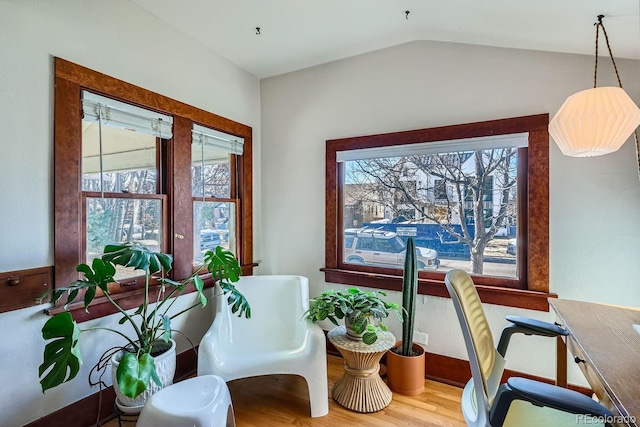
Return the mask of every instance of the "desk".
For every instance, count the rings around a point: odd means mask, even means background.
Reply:
[[[608,406],[615,416],[619,415],[626,418],[629,426],[637,426],[640,421],[640,334],[634,330],[633,325],[640,325],[640,309],[627,308],[576,301],[557,299],[549,299],[549,303],[556,313],[560,323],[569,330],[566,343],[589,383],[603,405]]]
[[[334,385],[332,392],[333,399],[343,407],[359,412],[367,413],[379,411],[389,405],[392,399],[392,393],[379,375],[379,361],[386,351],[394,346],[396,341],[394,336],[389,332],[378,331],[378,340],[370,345],[348,338],[345,326],[340,326],[332,329],[328,334],[329,341],[337,348],[344,358],[345,373]]]

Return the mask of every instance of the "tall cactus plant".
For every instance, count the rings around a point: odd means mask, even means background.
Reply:
[[[403,293],[403,313],[402,336],[402,346],[401,355],[408,357],[412,355],[413,336],[414,331],[415,309],[417,296],[418,280],[418,273],[415,244],[412,237],[408,237],[404,266],[402,291]]]

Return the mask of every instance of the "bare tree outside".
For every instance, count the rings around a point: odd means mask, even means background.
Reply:
[[[228,156],[226,161],[202,164],[196,161],[192,167],[192,194],[196,197],[201,197],[230,198],[230,170]]]
[[[441,234],[441,243],[467,244],[470,252],[472,273],[483,274],[485,248],[502,226],[510,225],[506,219],[511,220],[516,217],[516,184],[517,150],[513,148],[496,149],[359,160],[347,162],[345,178],[345,193],[351,202],[358,200],[361,207],[379,205],[384,206],[385,218],[395,221],[428,224],[436,224],[453,239],[445,242]]]
[[[102,174],[96,173],[83,174],[83,190],[87,193],[86,202],[86,261],[90,263],[96,257],[100,256],[105,245],[129,241],[140,241],[153,250],[160,250],[162,241],[162,201],[157,198],[145,198],[145,195],[157,193],[157,172],[152,169],[110,171]],[[214,248],[218,245],[230,247],[229,217],[234,215],[234,210],[229,201],[231,184],[228,160],[208,164],[194,163],[192,170],[192,194],[204,194],[207,200],[218,198],[225,201],[194,201],[194,260],[201,263],[204,250]],[[120,279],[134,276],[138,273],[122,269],[118,274]],[[135,197],[122,197],[121,194],[135,195]]]
[[[104,173],[101,180],[100,174],[88,174],[83,177],[83,189],[87,192],[96,192],[103,193],[98,197],[87,197],[87,217],[86,221],[87,233],[87,253],[97,255],[106,244],[134,240],[147,240],[154,243],[150,245],[159,247],[159,237],[161,226],[161,208],[160,201],[156,199],[132,198],[117,197],[117,194],[151,194],[156,192],[156,172],[152,170],[135,170]]]

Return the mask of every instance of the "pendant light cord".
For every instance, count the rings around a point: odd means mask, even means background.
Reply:
[[[605,27],[602,21],[603,15],[598,15],[598,22],[594,24],[596,27],[595,55],[594,80],[594,88],[596,88],[597,84],[598,53],[599,45],[599,32],[601,28],[604,35],[608,51],[614,70],[618,83],[619,87],[623,88],[617,67],[613,56],[608,37]]]
[[[618,82],[619,88],[623,89],[619,73],[613,56],[608,37],[605,27],[602,21],[605,15],[597,15],[598,22],[595,23],[596,29],[595,54],[594,81],[594,89],[597,85],[598,54],[599,40],[599,32],[601,27],[604,36],[608,51],[614,70]],[[640,142],[638,136],[637,128],[633,133],[634,138],[639,180],[640,178]]]

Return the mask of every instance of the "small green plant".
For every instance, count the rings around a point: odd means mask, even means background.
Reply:
[[[413,351],[413,339],[415,316],[415,308],[417,296],[418,280],[418,268],[417,264],[415,244],[412,237],[408,237],[404,266],[402,291],[403,295],[403,303],[402,346],[400,354],[407,357],[411,356]]]
[[[161,287],[150,287],[152,275],[170,271],[173,259],[171,255],[154,252],[136,241],[105,246],[102,257],[93,259],[92,265],[80,264],[76,269],[85,276],[66,287],[47,292],[41,297],[41,301],[51,294],[51,303],[57,302],[67,294],[65,308],[77,298],[84,289],[84,306],[87,311],[98,290],[102,290],[103,296],[123,315],[118,324],[131,324],[134,336],[128,336],[123,332],[112,328],[96,327],[81,329],[74,320],[70,312],[66,311],[53,316],[43,325],[42,336],[47,342],[44,351],[44,360],[38,369],[43,392],[72,379],[78,374],[82,359],[79,343],[81,333],[97,330],[106,330],[122,336],[127,342],[126,348],[117,370],[117,382],[123,394],[133,399],[146,389],[150,379],[160,385],[151,351],[157,343],[168,342],[171,337],[171,320],[193,308],[207,305],[207,297],[203,294],[204,284],[199,275],[206,269],[216,278],[224,294],[229,294],[228,302],[233,313],[249,318],[251,314],[249,303],[233,284],[239,280],[241,269],[233,253],[219,246],[213,251],[206,251],[203,264],[188,277],[180,282],[161,277],[157,278]],[[131,267],[145,272],[144,301],[133,313],[124,310],[111,295],[108,285],[115,282],[116,266]],[[190,285],[194,285],[199,302],[171,316],[167,313],[178,297]],[[160,288],[155,301],[150,301],[151,293]]]
[[[324,291],[321,295],[310,300],[310,305],[305,318],[314,322],[327,319],[337,326],[338,320],[345,318],[349,320],[355,333],[363,334],[362,338],[363,342],[369,345],[374,343],[378,339],[377,332],[381,330],[386,332],[389,328],[381,321],[389,316],[389,312],[395,312],[401,322],[402,317],[399,311],[399,305],[395,303],[387,303],[379,297],[387,294],[381,291],[374,292],[361,290],[356,287],[337,291],[333,290]]]

